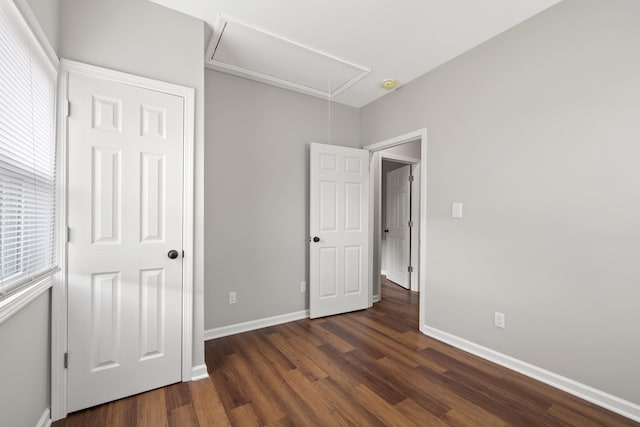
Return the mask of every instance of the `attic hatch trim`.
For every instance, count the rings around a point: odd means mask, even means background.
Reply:
[[[371,72],[369,69],[318,50],[290,40],[259,28],[219,15],[214,26],[205,56],[205,67],[214,70],[246,78],[274,86],[283,88],[325,99],[329,99],[334,97],[351,87]],[[250,30],[289,46],[297,48],[316,55],[320,58],[333,61],[338,64],[354,69],[355,75],[344,83],[330,92],[326,91],[287,79],[253,70],[218,60],[215,57],[225,31],[230,23]]]

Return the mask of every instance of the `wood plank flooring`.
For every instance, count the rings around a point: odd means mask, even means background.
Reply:
[[[418,295],[384,280],[382,301],[369,310],[314,320],[303,320],[206,342],[206,359],[211,379],[174,385],[78,412],[56,423],[54,427],[97,426],[388,426],[639,426],[639,424],[563,392],[422,335],[418,331]]]

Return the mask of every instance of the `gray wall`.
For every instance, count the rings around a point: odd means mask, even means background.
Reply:
[[[205,328],[209,329],[308,309],[307,295],[300,292],[300,281],[307,281],[308,213],[308,172],[309,142],[328,142],[328,106],[327,101],[220,73],[206,70],[206,116],[205,237],[206,247]],[[331,105],[331,144],[355,147],[359,145],[359,114],[357,109],[335,104]],[[228,305],[229,291],[237,291],[237,305]]]
[[[60,7],[60,0],[27,0],[27,2],[49,42],[55,51],[58,52]]]
[[[46,291],[0,325],[0,341],[1,345],[0,356],[0,422],[1,426],[30,427],[35,426],[45,410],[50,407],[50,292]]]
[[[204,25],[201,21],[144,0],[61,0],[60,53],[61,57],[195,88],[196,92],[196,110],[195,155],[196,159],[195,236],[194,311],[194,334],[193,365],[204,364],[202,293],[204,280],[203,275],[203,223],[204,201],[203,197],[204,121]]]
[[[640,405],[640,343],[638,339],[640,288],[639,250],[640,232],[640,3],[635,0],[567,0],[459,57],[361,110],[362,141],[377,141],[423,127],[428,127],[428,261],[426,293],[426,324],[573,379]],[[456,201],[464,202],[464,219],[449,219],[451,201]],[[506,330],[493,327],[493,311],[506,313]]]

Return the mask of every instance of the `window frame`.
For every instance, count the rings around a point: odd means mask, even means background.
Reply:
[[[53,106],[54,162],[55,173],[53,179],[54,195],[57,199],[59,181],[57,171],[59,170],[55,161],[58,156],[57,137],[58,116],[57,112],[58,106],[58,85],[60,61],[33,13],[26,0],[0,0],[4,4],[2,5],[9,13],[9,17],[13,22],[23,38],[27,41],[31,50],[31,54],[47,68],[53,79]],[[5,321],[43,293],[52,287],[56,273],[59,271],[60,259],[57,250],[59,246],[59,219],[57,210],[60,205],[56,199],[54,206],[54,221],[52,247],[56,250],[53,266],[35,273],[16,272],[16,281],[10,283],[4,293],[0,295],[0,325]]]

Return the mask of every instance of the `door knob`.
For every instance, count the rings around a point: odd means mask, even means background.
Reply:
[[[384,232],[387,233],[390,231],[387,229],[385,229]]]
[[[320,238],[316,236],[314,237],[313,238],[313,242],[317,242],[316,243],[320,241]]]
[[[170,250],[167,255],[169,259],[175,259],[177,258],[179,254],[177,250]]]

